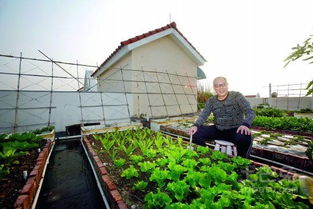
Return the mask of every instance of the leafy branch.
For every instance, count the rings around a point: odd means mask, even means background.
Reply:
[[[292,48],[293,52],[284,60],[286,63],[284,67],[286,67],[291,61],[295,61],[302,57],[303,59],[303,61],[309,61],[309,65],[313,63],[313,41],[311,37],[313,37],[313,35],[310,35],[310,37],[304,41],[302,45],[297,44],[297,46]],[[306,95],[307,96],[311,94],[313,94],[313,88],[310,87],[313,87],[313,80],[311,81],[310,81],[306,88],[308,91]]]

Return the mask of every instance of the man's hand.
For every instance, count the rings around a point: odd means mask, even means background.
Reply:
[[[237,133],[243,134],[246,135],[251,135],[251,131],[250,130],[247,126],[242,125],[237,129]]]
[[[196,126],[194,126],[190,128],[188,132],[190,136],[191,135],[192,135],[196,133],[198,129]]]

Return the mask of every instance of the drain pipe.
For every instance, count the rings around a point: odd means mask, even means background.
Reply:
[[[101,196],[104,202],[107,209],[111,209],[109,204],[103,191],[99,180],[97,174],[93,165],[91,161],[87,151],[82,141],[82,137],[80,140],[80,141],[85,152],[87,158],[91,167],[95,178],[97,183],[97,185],[101,194]]]
[[[35,196],[33,202],[31,209],[35,209],[39,196],[41,189],[44,179],[45,174],[47,167],[48,163],[49,165],[49,160],[53,150],[55,143],[54,141],[53,143],[48,156],[44,167],[40,182],[39,181],[39,185]]]

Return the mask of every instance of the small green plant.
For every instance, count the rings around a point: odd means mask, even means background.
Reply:
[[[190,186],[183,181],[177,181],[175,182],[169,183],[167,186],[167,190],[168,190],[173,193],[173,194],[176,199],[176,200],[180,201],[187,196],[189,192],[189,188]]]
[[[162,167],[166,166],[169,162],[169,159],[167,158],[158,158],[156,162],[158,166]]]
[[[0,134],[0,142],[7,138],[8,135],[6,134]]]
[[[182,202],[177,202],[175,203],[170,204],[165,208],[168,209],[189,209],[191,208],[188,204],[180,203]],[[201,207],[196,207],[199,208]]]
[[[120,168],[125,164],[126,160],[122,158],[121,158],[119,159],[118,159],[114,161],[114,165],[118,168]]]
[[[147,187],[148,183],[143,181],[139,181],[135,183],[133,187],[134,190],[145,191],[146,187]]]
[[[144,157],[137,155],[131,155],[129,159],[136,164],[137,164],[143,160],[144,158]]]
[[[127,178],[125,179],[130,179],[136,177],[140,176],[139,175],[139,174],[136,168],[133,168],[135,167],[131,165],[130,167],[126,169],[122,172],[121,176]]]
[[[124,150],[124,153],[128,156],[129,156],[133,153],[136,148],[135,146],[131,144],[129,146],[125,146],[124,144],[120,146],[120,148],[123,152]]]
[[[165,170],[162,170],[158,168],[154,169],[149,179],[150,181],[154,181],[157,182],[158,186],[161,188],[165,186],[165,180],[168,179],[169,179],[169,171]]]
[[[118,151],[117,149],[113,149],[112,151],[108,153],[110,157],[113,162],[117,159],[116,158]]]
[[[189,185],[194,188],[199,184],[199,180],[200,180],[202,174],[201,172],[193,171],[188,171],[188,172],[185,177],[184,179],[187,183],[188,182]]]
[[[153,158],[157,155],[157,151],[151,148],[150,149],[146,149],[143,153],[143,155],[149,158]]]
[[[197,152],[198,152],[203,155],[205,155],[209,153],[210,153],[211,150],[207,147],[202,146],[198,146],[197,148]]]
[[[213,151],[212,156],[211,154],[211,159],[216,160],[216,161],[219,160],[223,160],[228,158],[228,156],[224,153],[217,151]]]
[[[308,147],[305,153],[309,159],[311,159],[313,162],[313,141],[311,141],[308,145]]]
[[[197,166],[198,162],[196,160],[192,159],[187,159],[182,162],[182,163],[187,169],[192,170]]]
[[[203,164],[204,165],[210,165],[211,164],[211,160],[208,158],[202,158],[198,160],[200,161],[199,162]]]
[[[238,167],[242,169],[247,167],[247,166],[251,164],[251,160],[246,159],[239,156],[235,156],[237,157],[233,157],[232,160]]]
[[[178,164],[170,163],[168,167],[170,171],[169,174],[169,178],[174,181],[175,181],[179,180],[181,175],[187,170],[187,168],[182,166]]]
[[[2,163],[0,166],[0,179],[4,178],[5,177],[10,173],[10,169],[5,167],[4,163],[3,165]]]
[[[144,172],[152,172],[156,166],[156,163],[147,161],[143,162],[139,162],[138,165],[139,166],[141,171]]]
[[[146,195],[144,199],[146,204],[145,205],[145,209],[163,208],[164,208],[169,204],[173,201],[172,200],[169,196],[169,195],[163,192],[157,191],[159,192],[155,193],[151,192]]]

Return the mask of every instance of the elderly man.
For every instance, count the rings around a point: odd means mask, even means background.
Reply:
[[[214,79],[213,84],[214,89],[217,95],[210,98],[206,103],[205,107],[199,116],[194,125],[188,132],[193,135],[193,142],[200,145],[205,145],[205,139],[220,139],[232,142],[237,145],[238,155],[244,157],[248,157],[252,145],[252,141],[250,128],[255,115],[249,103],[241,93],[233,91],[228,91],[228,84],[225,77],[218,77]],[[214,125],[208,126],[203,125],[203,124],[212,112],[214,116]]]

